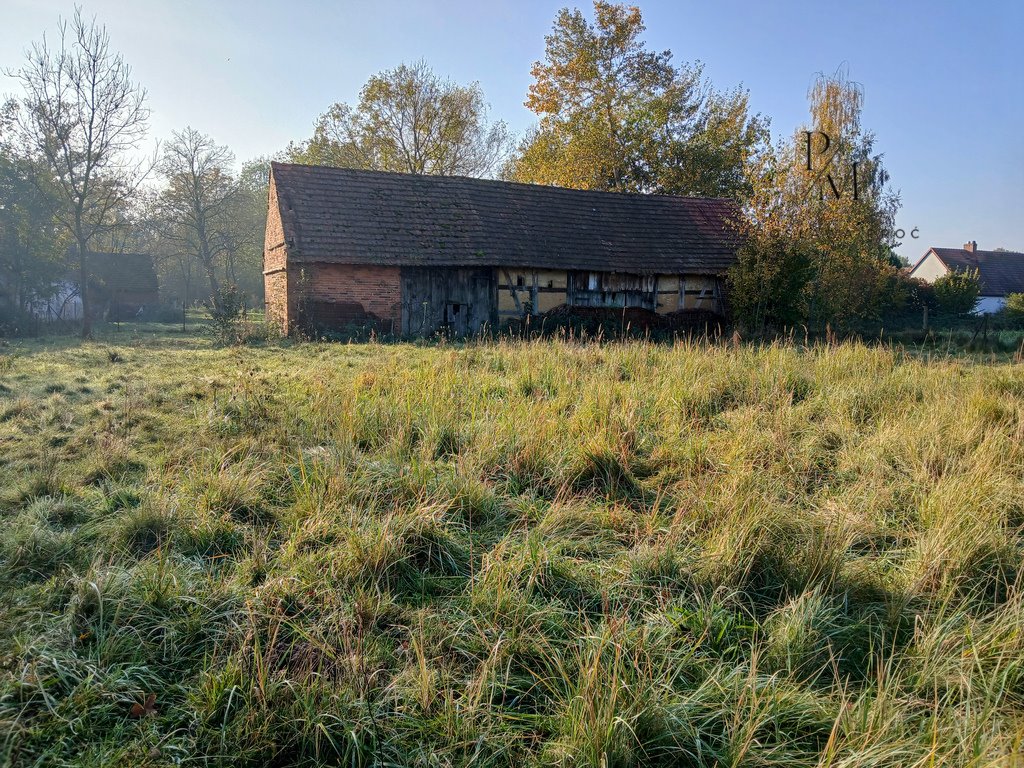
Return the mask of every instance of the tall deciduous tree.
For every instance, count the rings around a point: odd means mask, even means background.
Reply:
[[[355,107],[342,103],[334,104],[317,122],[312,139],[289,150],[290,158],[297,162],[420,174],[486,176],[498,169],[508,153],[510,138],[504,122],[489,122],[487,105],[479,83],[461,86],[440,78],[421,61],[376,74],[365,84]]]
[[[219,145],[210,137],[190,127],[175,133],[166,147],[159,167],[168,184],[161,196],[163,219],[170,226],[166,234],[179,242],[181,247],[195,259],[208,280],[213,307],[220,310],[221,292],[218,264],[231,254],[236,242],[233,221],[234,208],[239,194],[239,187],[231,172],[234,156],[226,146]]]
[[[746,170],[768,141],[767,120],[749,113],[746,92],[740,89],[727,93],[716,93],[705,80],[700,65],[673,64],[671,51],[649,52],[641,37],[645,28],[639,8],[595,1],[593,25],[577,10],[561,9],[546,40],[545,60],[534,63],[526,106],[539,116],[539,126],[521,142],[519,155],[506,167],[505,175],[514,180],[600,190],[742,197],[751,190]]]
[[[46,38],[29,49],[24,66],[12,74],[24,88],[20,123],[22,135],[31,151],[48,165],[52,183],[46,190],[52,194],[54,216],[69,233],[77,246],[79,282],[83,312],[82,337],[91,336],[91,304],[88,289],[87,254],[91,241],[117,225],[117,213],[136,190],[150,168],[136,151],[145,135],[149,113],[145,105],[146,93],[132,78],[130,69],[121,55],[111,50],[108,31],[76,10],[71,22],[60,21],[57,43],[52,46]]]
[[[809,92],[811,124],[795,132],[792,139],[781,142],[758,176],[757,190],[746,210],[746,241],[731,279],[733,305],[747,325],[808,323],[815,327],[853,327],[879,320],[900,298],[898,271],[891,258],[894,239],[894,218],[899,206],[898,196],[893,192],[873,135],[861,126],[863,91],[842,73],[819,76]],[[782,273],[787,279],[773,282]],[[812,168],[807,168],[809,151]]]
[[[48,167],[23,152],[12,139],[12,128],[18,108],[17,103],[9,102],[0,107],[0,292],[0,309],[10,313],[6,320],[16,326],[31,300],[51,295],[54,284],[64,269],[63,249],[66,244],[43,191],[49,181]]]
[[[235,233],[231,259],[229,263],[229,279],[258,301],[262,301],[263,289],[263,252],[268,204],[270,157],[258,157],[242,164],[237,177],[239,192],[235,202],[233,217]]]

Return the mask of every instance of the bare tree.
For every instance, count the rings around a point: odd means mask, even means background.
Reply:
[[[174,132],[172,141],[166,146],[159,170],[166,176],[168,184],[161,197],[163,216],[170,226],[170,236],[178,240],[199,262],[209,281],[213,306],[221,309],[221,296],[217,270],[218,259],[232,256],[236,240],[232,226],[233,205],[239,193],[238,183],[231,173],[234,155],[226,146],[216,144],[212,138],[187,126],[182,132]]]
[[[77,246],[79,282],[83,313],[82,338],[91,336],[91,322],[87,258],[90,241],[118,225],[117,211],[128,201],[153,165],[136,152],[146,132],[149,112],[145,105],[146,93],[131,77],[131,70],[120,54],[112,51],[106,28],[84,18],[80,7],[76,9],[71,22],[59,21],[59,42],[52,47],[45,37],[28,50],[24,67],[8,74],[20,81],[25,91],[19,124],[28,148],[47,163],[53,175],[52,198],[55,218],[71,234]]]

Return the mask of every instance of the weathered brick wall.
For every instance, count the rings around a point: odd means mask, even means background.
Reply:
[[[283,229],[274,179],[271,175],[269,190],[269,205],[265,237],[263,266],[265,295],[265,305],[267,316],[282,327],[287,332],[292,321],[289,306],[286,254]]]
[[[381,321],[387,330],[401,330],[401,293],[400,270],[396,267],[329,264],[301,264],[289,262],[287,252],[275,181],[271,175],[269,189],[268,212],[264,246],[264,274],[266,309],[267,315],[287,332],[304,319],[299,314],[319,314],[338,323],[371,319]]]
[[[400,269],[395,267],[317,263],[303,265],[299,269],[293,264],[288,272],[292,302],[305,301],[307,306],[320,308],[319,313],[327,319],[335,316],[340,320],[362,320],[369,319],[381,321],[385,330],[398,332],[401,328],[401,290]]]
[[[264,279],[265,295],[265,306],[268,319],[280,327],[283,332],[288,332],[289,326],[287,272],[279,271],[274,273],[265,275]]]
[[[265,231],[264,260],[264,269],[268,270],[275,266],[283,266],[284,242],[284,235],[278,202],[276,186],[272,175],[269,184],[269,202],[267,223]]]

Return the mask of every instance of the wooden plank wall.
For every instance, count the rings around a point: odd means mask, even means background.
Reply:
[[[490,268],[424,267],[403,267],[401,271],[401,321],[403,334],[422,336],[444,329],[458,336],[479,332],[485,325],[495,321],[495,293],[494,270]]]
[[[536,315],[566,303],[579,306],[597,306],[600,298],[575,290],[574,283],[583,278],[584,272],[574,282],[573,275],[563,270],[532,270],[512,267],[496,269],[498,314],[500,318],[520,317],[531,307]],[[646,276],[603,273],[598,281],[603,290],[627,292],[636,289],[654,293],[656,306],[651,307],[646,300],[642,302],[630,301],[629,306],[646,306],[663,315],[682,309],[697,309],[718,312],[723,311],[720,279],[713,275],[668,275]]]

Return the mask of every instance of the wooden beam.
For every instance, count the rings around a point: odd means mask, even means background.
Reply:
[[[516,290],[516,287],[513,283],[511,275],[507,268],[502,270],[507,281],[508,287],[517,311],[520,316],[523,314],[523,309]]]

